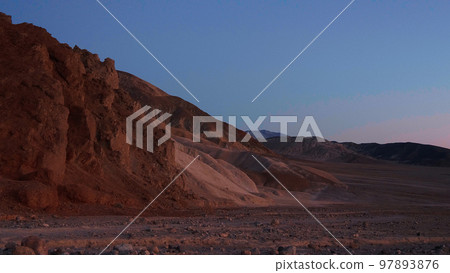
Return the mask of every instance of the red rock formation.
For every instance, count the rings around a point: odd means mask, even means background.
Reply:
[[[228,125],[223,126],[225,135],[222,139],[203,139],[200,145],[192,145],[192,115],[208,115],[195,106],[177,97],[171,96],[154,86],[128,73],[115,71],[113,60],[107,58],[102,62],[98,56],[87,51],[60,43],[42,28],[26,23],[13,25],[9,16],[0,13],[0,167],[0,207],[17,210],[16,205],[37,209],[59,209],[70,213],[77,204],[89,204],[97,209],[96,213],[114,212],[111,208],[141,208],[148,204],[196,154],[202,154],[201,163],[185,172],[152,207],[178,207],[230,205],[262,205],[271,203],[269,198],[259,193],[255,181],[262,186],[269,177],[259,165],[250,156],[250,152],[274,156],[272,152],[253,139],[247,143],[227,142]],[[173,138],[166,142],[151,153],[125,143],[125,118],[143,106],[148,105],[172,114],[171,121]],[[316,178],[322,183],[324,178],[304,170],[294,171],[273,159],[268,162],[272,167],[281,166],[280,176],[288,172],[289,184],[296,189],[302,189]],[[155,133],[158,138],[165,133],[158,128]],[[238,140],[244,136],[244,132],[237,130]],[[213,124],[205,124],[205,129],[212,129]]]
[[[158,148],[153,155],[125,144],[124,118],[140,107],[129,95],[119,88],[119,78],[112,59],[107,59],[102,62],[97,56],[77,47],[72,48],[65,44],[61,44],[43,29],[29,24],[12,25],[10,17],[2,14],[0,20],[0,112],[2,119],[0,126],[0,173],[2,177],[1,188],[7,197],[15,197],[25,205],[35,208],[55,207],[62,201],[84,202],[109,205],[120,203],[138,205],[146,201],[150,195],[172,176],[175,170],[174,161],[173,143],[169,142]],[[146,189],[138,183],[150,183],[155,186],[153,190]],[[15,183],[11,181],[24,181]]]

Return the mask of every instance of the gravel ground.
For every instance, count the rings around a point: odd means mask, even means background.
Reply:
[[[193,213],[187,212],[185,217],[141,217],[107,249],[103,254],[334,254],[346,254],[346,250],[337,243],[315,220],[300,207],[272,207],[266,208],[216,210],[210,214]],[[450,210],[446,208],[425,207],[381,208],[342,205],[338,206],[311,208],[311,212],[354,254],[449,254],[450,238],[448,233],[450,225]],[[13,219],[0,221],[0,251],[4,254],[11,254],[15,245],[23,245],[22,240],[28,236],[36,236],[42,240],[49,254],[98,254],[133,218],[122,216],[69,217],[47,216],[41,217],[32,215],[25,217],[17,216]]]

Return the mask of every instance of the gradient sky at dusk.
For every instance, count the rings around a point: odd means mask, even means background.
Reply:
[[[250,102],[261,90],[286,65],[348,4],[348,0],[316,1],[144,1],[101,1],[104,5],[160,59],[199,99],[199,104],[169,76],[120,26],[95,0],[76,1],[1,1],[0,11],[12,15],[14,23],[29,22],[45,28],[60,41],[98,53],[101,58],[112,57],[116,62],[116,68],[136,75],[158,86],[170,94],[178,96],[193,103],[212,115],[248,115],[254,118],[258,115],[298,115],[302,121],[304,115],[313,115],[326,138],[331,140],[365,142],[381,142],[410,141],[450,147],[450,1],[374,1],[358,0],[263,94],[254,103]],[[266,129],[278,131],[276,124],[263,124]],[[292,126],[289,133],[296,134],[298,127]]]

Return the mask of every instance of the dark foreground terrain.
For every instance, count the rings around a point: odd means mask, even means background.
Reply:
[[[214,215],[200,215],[189,217],[140,217],[104,254],[346,254],[345,250],[341,247],[301,208],[272,208],[225,210],[215,211]],[[449,254],[450,240],[448,234],[450,210],[446,209],[428,207],[378,208],[342,206],[335,206],[326,208],[315,208],[310,211],[354,254]],[[11,243],[6,248],[5,244],[11,241],[19,244],[22,239],[33,234],[47,240],[46,246],[49,254],[98,254],[126,225],[130,218],[122,216],[98,216],[96,217],[52,217],[4,221],[1,226],[3,254],[12,253],[13,248]]]
[[[345,183],[348,189],[340,193],[333,191],[294,193],[328,229],[354,254],[450,254],[450,216],[449,185],[450,169],[389,164],[357,164],[304,162],[304,164],[328,171]],[[273,190],[280,206],[273,207],[173,211],[171,216],[162,216],[158,210],[150,209],[149,214],[139,218],[104,254],[346,254],[345,250],[299,205],[282,190]],[[128,216],[75,216],[3,215],[0,224],[0,247],[3,254],[17,253],[24,248],[14,249],[28,236],[37,236],[42,241],[24,244],[36,248],[40,246],[38,252],[54,254],[98,254],[132,219],[139,211],[135,211]]]

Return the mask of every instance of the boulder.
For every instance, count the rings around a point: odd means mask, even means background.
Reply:
[[[35,252],[31,248],[24,246],[16,246],[12,252],[13,255],[35,255]]]
[[[120,255],[127,255],[131,254],[134,250],[133,246],[129,244],[121,244],[119,245],[114,247],[114,249],[118,251]]]
[[[35,254],[40,255],[47,255],[48,253],[48,249],[47,249],[45,241],[40,238],[36,236],[28,236],[22,240],[21,245],[22,246],[30,248],[34,251]]]

